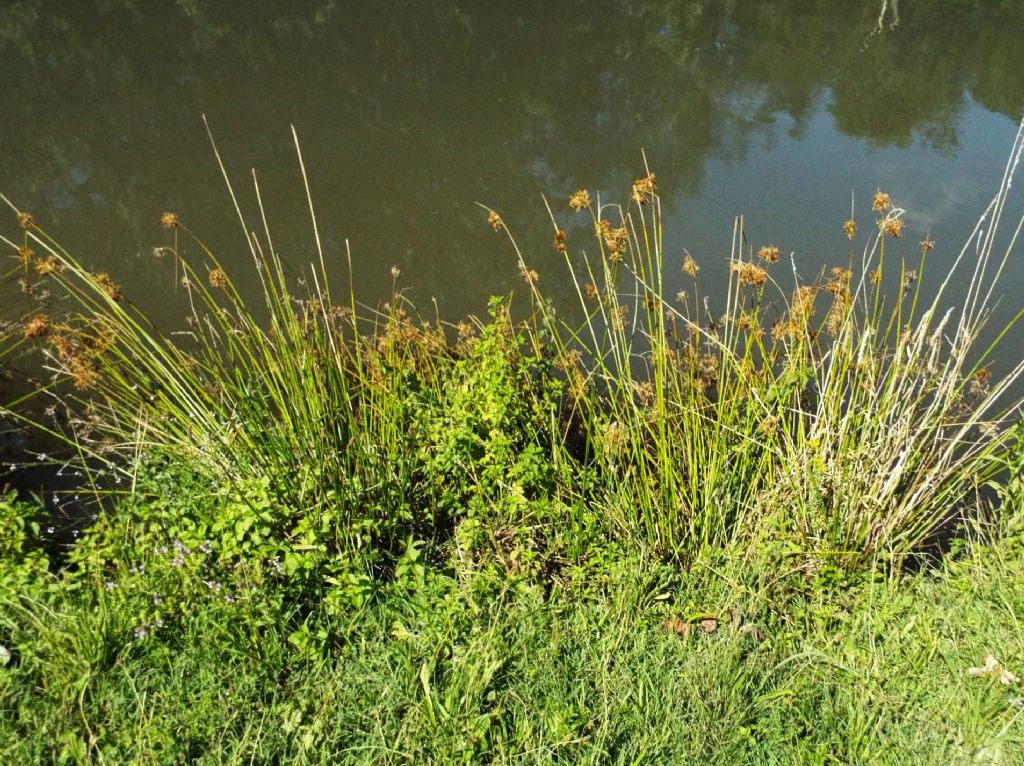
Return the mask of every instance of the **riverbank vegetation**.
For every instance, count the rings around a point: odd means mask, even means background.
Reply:
[[[1024,744],[1018,672],[1024,665],[1019,415],[1024,361],[998,359],[999,341],[1015,327],[988,324],[1016,233],[1000,227],[1021,145],[1020,135],[995,198],[962,250],[944,250],[938,267],[928,237],[908,247],[903,212],[883,191],[843,223],[851,250],[812,280],[801,280],[772,243],[752,243],[737,220],[724,295],[704,295],[701,274],[717,265],[665,251],[656,178],[646,167],[620,206],[582,189],[549,209],[553,238],[543,253],[521,250],[498,210],[480,212],[519,268],[525,296],[492,299],[487,316],[450,324],[419,315],[404,297],[397,268],[389,301],[371,309],[335,286],[336,254],[318,249],[311,267],[296,275],[277,253],[263,211],[243,224],[260,290],[253,297],[175,213],[163,215],[168,244],[156,251],[188,310],[183,332],[158,329],[133,303],[130,281],[92,270],[29,214],[11,205],[21,238],[6,240],[26,292],[45,287],[74,308],[58,314],[42,303],[27,311],[3,348],[36,347],[55,378],[34,393],[67,420],[58,432],[107,504],[95,521],[59,553],[46,546],[39,512],[10,496],[2,502],[0,752],[11,762],[635,763],[640,762],[1007,762]],[[542,288],[544,272],[569,268],[579,306],[560,311]],[[568,233],[580,219],[594,235],[578,245]]]

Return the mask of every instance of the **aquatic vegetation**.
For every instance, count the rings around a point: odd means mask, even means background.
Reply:
[[[319,553],[308,565],[325,578],[352,569],[372,578],[392,569],[410,541],[427,541],[429,550],[501,551],[500,532],[566,521],[575,534],[546,540],[552,561],[579,547],[586,534],[619,534],[670,560],[690,561],[726,548],[781,545],[810,565],[832,562],[851,569],[879,559],[897,563],[978,512],[975,493],[998,473],[1010,422],[1019,414],[1022,361],[994,377],[996,344],[979,349],[1003,264],[1013,244],[996,253],[996,226],[976,230],[928,297],[919,278],[933,243],[925,237],[918,264],[890,252],[887,242],[903,232],[903,212],[884,191],[871,200],[877,226],[856,252],[809,284],[783,275],[778,245],[748,246],[742,218],[736,221],[723,306],[700,294],[699,265],[690,254],[666,258],[655,175],[648,170],[633,184],[628,207],[604,203],[583,188],[570,196],[568,215],[589,216],[595,235],[592,255],[578,249],[552,210],[553,244],[577,284],[582,324],[556,315],[534,269],[497,211],[484,207],[490,228],[507,236],[530,298],[530,315],[514,322],[507,301],[495,300],[488,320],[445,327],[416,318],[393,268],[391,300],[375,309],[333,294],[322,246],[300,285],[290,278],[272,242],[256,185],[261,220],[247,240],[262,290],[257,303],[242,294],[224,267],[174,212],[160,218],[174,238],[160,253],[171,257],[188,305],[188,331],[183,341],[156,329],[109,274],[90,271],[25,212],[14,209],[24,237],[40,276],[76,302],[77,314],[58,320],[38,310],[25,318],[20,341],[40,344],[53,370],[74,383],[66,404],[81,415],[70,437],[78,449],[130,477],[139,455],[160,456],[192,467],[223,488],[263,480],[278,514],[266,532],[290,549],[300,527]],[[1002,216],[1021,140],[1019,135],[1007,174],[985,216],[996,224]],[[679,268],[694,284],[666,299],[666,274]],[[960,309],[945,308],[951,282],[969,280]],[[524,551],[538,549],[531,532],[520,540]],[[856,242],[853,217],[842,228]]]

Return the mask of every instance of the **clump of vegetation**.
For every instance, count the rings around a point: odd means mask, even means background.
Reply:
[[[508,237],[530,297],[525,319],[504,297],[492,300],[487,317],[449,325],[421,320],[395,281],[388,303],[373,309],[333,292],[322,249],[299,287],[276,252],[260,205],[262,232],[247,239],[262,289],[254,302],[176,214],[164,214],[168,255],[188,306],[187,334],[171,335],[152,325],[114,276],[93,271],[20,210],[17,272],[30,299],[18,325],[8,324],[0,354],[40,348],[55,380],[43,388],[72,416],[64,437],[97,487],[119,498],[70,549],[57,572],[41,550],[32,512],[12,497],[1,498],[0,659],[16,671],[0,677],[0,700],[17,711],[15,733],[0,739],[0,751],[22,760],[191,760],[225,746],[214,759],[345,757],[354,762],[498,761],[562,749],[593,759],[695,758],[720,749],[750,762],[788,752],[806,760],[843,749],[853,761],[926,746],[936,760],[975,748],[1001,752],[1020,713],[1002,689],[964,692],[975,715],[957,740],[916,741],[909,730],[865,723],[888,692],[879,678],[854,695],[856,668],[876,667],[851,648],[859,635],[879,636],[879,620],[850,618],[854,598],[876,605],[899,591],[900,565],[963,521],[971,530],[987,519],[977,492],[996,484],[1007,572],[1018,565],[1020,486],[1020,362],[997,375],[993,353],[1009,328],[987,328],[999,277],[1016,239],[998,253],[995,240],[1024,136],[1020,133],[1005,177],[980,226],[928,296],[919,280],[934,243],[926,239],[914,264],[891,251],[904,234],[903,213],[882,191],[873,200],[874,223],[856,252],[809,283],[783,280],[778,246],[747,247],[742,219],[737,220],[722,307],[700,293],[698,260],[666,258],[655,175],[646,170],[621,207],[577,190],[566,215],[590,216],[595,249],[578,251],[553,212],[553,245],[572,273],[582,311],[578,323],[557,314],[499,212],[486,208],[487,224]],[[1013,686],[1023,655],[1015,609],[1022,595],[1008,587],[991,601],[1011,605],[1000,647],[977,659],[976,676]],[[924,658],[897,643],[891,654],[897,672],[954,654],[950,629],[906,605],[904,633],[930,647]],[[142,675],[152,671],[209,710],[239,704],[227,738],[163,699]],[[653,725],[690,693],[644,663],[648,650],[715,703],[672,729]],[[916,593],[935,593],[976,623],[981,613],[956,598],[962,584],[994,563],[943,563],[952,586],[915,579]],[[183,750],[172,730],[143,724],[150,695],[192,738]],[[930,716],[949,716],[948,671],[927,678]],[[38,301],[40,280],[72,302],[73,311],[57,316]],[[830,736],[814,730],[803,695],[827,707]],[[559,648],[564,627],[594,650],[579,657]],[[115,699],[130,707],[138,730],[124,737]],[[669,297],[669,269],[677,268],[692,285]],[[954,279],[968,285],[959,309],[946,307]],[[350,659],[348,679],[359,695],[329,680]],[[647,718],[628,696],[658,700]],[[841,228],[856,243],[859,224],[852,216]],[[393,695],[374,707],[382,677]],[[217,675],[225,665],[237,673],[237,686]]]
[[[689,559],[727,546],[760,542],[765,534],[780,534],[802,554],[855,567],[879,558],[900,562],[948,525],[976,512],[975,493],[995,475],[1009,425],[1019,414],[1022,400],[1016,388],[1024,366],[1017,362],[996,381],[992,375],[994,347],[1021,315],[1002,328],[987,328],[996,283],[1012,250],[994,250],[1013,167],[984,217],[996,224],[973,233],[930,296],[923,295],[919,278],[934,242],[922,240],[917,264],[890,254],[888,243],[903,237],[903,212],[881,191],[871,205],[877,217],[862,250],[809,284],[795,278],[788,289],[774,271],[782,253],[775,245],[745,248],[742,218],[737,221],[724,308],[713,312],[695,280],[701,266],[687,253],[676,263],[666,263],[655,177],[650,173],[634,183],[631,208],[593,203],[584,189],[571,196],[570,207],[591,214],[600,255],[575,268],[557,222],[554,243],[572,269],[588,319],[581,329],[559,322],[519,253],[536,311],[568,373],[573,404],[580,412],[602,488],[598,501],[607,517],[627,532],[641,532],[652,550]],[[676,266],[695,281],[693,287],[679,292],[674,303],[666,300],[666,271]],[[953,281],[968,285],[960,309],[945,307]],[[977,347],[985,331],[998,340],[986,348]],[[842,228],[854,240],[858,226],[852,218]]]
[[[933,243],[922,241],[917,264],[887,252],[903,232],[903,214],[882,191],[872,201],[876,219],[860,253],[812,282],[783,286],[778,246],[744,247],[742,220],[737,220],[724,307],[713,310],[700,291],[693,257],[666,264],[655,175],[648,173],[634,184],[629,207],[603,204],[581,189],[568,201],[574,212],[591,216],[598,249],[580,263],[557,222],[553,244],[572,270],[585,319],[578,327],[558,317],[509,232],[533,305],[528,320],[513,322],[506,301],[494,301],[487,322],[460,325],[457,340],[441,326],[418,320],[397,286],[384,308],[366,312],[351,292],[340,301],[332,292],[322,250],[300,294],[289,280],[266,227],[248,241],[263,290],[260,305],[250,305],[217,258],[170,212],[161,221],[174,235],[170,252],[189,300],[189,342],[182,343],[156,330],[109,274],[92,272],[20,211],[24,236],[22,269],[44,274],[77,301],[78,315],[61,322],[37,311],[25,318],[23,339],[49,345],[48,358],[89,398],[76,445],[126,471],[140,452],[192,465],[224,491],[258,480],[274,509],[261,525],[270,540],[315,540],[334,577],[354,568],[373,581],[413,545],[435,548],[462,527],[516,536],[522,524],[581,520],[641,541],[658,556],[684,561],[736,544],[750,548],[778,538],[809,560],[856,567],[880,557],[900,562],[973,507],[975,493],[999,471],[998,456],[1022,401],[1014,387],[1024,369],[1021,362],[993,380],[993,346],[977,348],[1009,250],[994,251],[1013,168],[1009,170],[985,217],[996,224],[971,236],[931,296],[923,296],[919,279]],[[666,297],[666,270],[675,264],[694,280],[693,287]],[[966,269],[969,283],[959,309],[945,308],[948,287]],[[188,236],[202,255],[192,260],[179,245]],[[488,209],[488,223],[497,231],[508,231],[498,213]],[[842,228],[855,240],[858,226],[852,218]]]

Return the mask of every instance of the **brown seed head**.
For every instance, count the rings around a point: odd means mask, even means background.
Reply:
[[[584,286],[584,293],[587,298],[594,300],[598,298],[599,294],[599,290],[593,282],[587,282]]]
[[[529,284],[532,285],[539,280],[539,274],[534,270],[528,269],[523,262],[520,262],[519,272],[521,277]]]
[[[590,206],[591,202],[589,192],[585,189],[581,189],[574,192],[570,197],[569,204],[572,209],[578,212]]]
[[[504,225],[502,220],[498,213],[493,210],[488,210],[487,224],[496,232],[500,231]]]
[[[640,204],[647,204],[656,191],[655,174],[651,173],[645,177],[635,181],[633,185],[633,199]]]
[[[40,337],[44,335],[49,331],[51,323],[48,316],[42,313],[38,313],[31,316],[24,324],[23,332],[26,339],[30,339]]]
[[[49,256],[42,259],[36,259],[34,265],[38,274],[42,276],[54,273],[59,273],[63,271],[63,265],[55,256]]]
[[[760,248],[757,254],[760,259],[773,264],[779,260],[781,255],[780,250],[776,245],[768,245]]]
[[[881,270],[873,270],[869,276],[870,281],[873,285],[877,285],[881,282],[882,276]]]
[[[700,267],[690,254],[686,253],[683,260],[682,267],[682,271],[690,277],[696,277],[700,270]]]
[[[600,220],[597,225],[598,232],[603,239],[607,252],[607,257],[613,262],[621,261],[623,256],[628,249],[629,242],[628,231],[625,226],[617,227],[612,227],[610,223],[606,220]]]
[[[740,286],[749,285],[760,287],[764,286],[767,280],[767,271],[753,263],[742,261],[733,261],[730,265],[730,272],[737,277]]]
[[[904,222],[902,218],[888,217],[882,222],[882,229],[885,234],[894,238],[901,238],[904,226]]]
[[[99,272],[101,273],[94,273],[93,277],[100,288],[111,300],[116,301],[122,300],[124,296],[122,290],[107,273]]]
[[[553,238],[553,245],[556,251],[561,254],[565,254],[567,250],[567,247],[565,243],[566,235],[564,231],[560,229],[557,229]]]
[[[852,273],[849,269],[842,267],[834,267],[831,271],[831,279],[826,282],[825,286],[825,290],[833,295],[839,295],[848,293],[852,278]]]
[[[77,390],[85,390],[94,387],[99,379],[99,375],[92,360],[82,356],[77,356],[70,361],[69,368],[74,386]]]
[[[814,312],[815,297],[817,291],[815,287],[811,286],[800,286],[794,291],[792,300],[791,311],[795,317],[805,322],[809,320]]]
[[[27,269],[32,261],[35,252],[30,248],[26,246],[22,246],[18,248],[18,255],[22,268]]]
[[[163,227],[169,229],[177,229],[180,225],[179,217],[176,213],[168,212],[164,212],[161,216],[160,220]]]
[[[934,248],[935,242],[926,235],[926,238],[919,243],[921,250],[922,256],[928,252]]]
[[[214,268],[209,273],[208,277],[210,286],[214,288],[221,289],[228,287],[229,282],[228,278],[224,271],[218,268]]]
[[[17,222],[22,229],[30,229],[36,227],[36,223],[34,217],[30,214],[26,212],[18,212],[16,216]]]
[[[883,213],[891,207],[891,199],[889,194],[881,191],[876,193],[873,199],[872,208],[875,212]]]
[[[855,220],[851,219],[846,221],[843,225],[843,230],[846,235],[850,240],[854,240],[857,230],[857,225]]]

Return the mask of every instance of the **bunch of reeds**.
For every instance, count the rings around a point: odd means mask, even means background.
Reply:
[[[815,558],[855,565],[877,557],[901,559],[979,509],[977,493],[1000,469],[997,457],[1008,438],[1007,425],[1020,415],[1022,359],[996,375],[995,350],[1021,314],[1002,327],[989,327],[999,282],[1021,229],[1021,220],[997,252],[996,242],[1023,141],[1019,132],[1004,175],[993,201],[931,295],[923,295],[920,278],[934,243],[925,238],[916,264],[890,252],[903,233],[903,212],[882,192],[873,198],[874,224],[859,255],[804,284],[795,274],[784,288],[778,247],[746,248],[742,219],[736,219],[724,307],[714,314],[696,279],[700,265],[687,253],[671,264],[665,257],[660,201],[651,172],[635,183],[629,207],[602,204],[583,189],[572,195],[570,207],[590,216],[596,235],[596,251],[576,264],[554,215],[555,245],[572,272],[586,320],[582,327],[568,326],[550,312],[536,278],[512,240],[538,316],[558,345],[575,407],[585,421],[593,460],[603,469],[604,491],[597,499],[621,530],[640,533],[656,551],[688,557],[738,542],[758,543],[780,536]],[[667,269],[680,269],[693,285],[670,300],[665,288]],[[852,241],[857,235],[853,218],[842,226]]]

